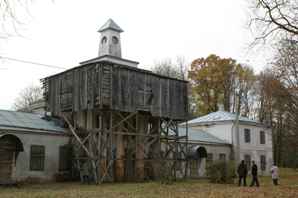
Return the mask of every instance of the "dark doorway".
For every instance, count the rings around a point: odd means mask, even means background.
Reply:
[[[19,138],[13,135],[9,134],[1,134],[0,137],[0,184],[11,184],[16,182],[15,178],[16,164],[16,160],[19,153],[19,152],[23,151],[23,147],[22,143],[19,139]]]

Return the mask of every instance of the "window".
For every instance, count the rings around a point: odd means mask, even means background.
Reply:
[[[71,156],[70,147],[66,145],[67,146],[60,146],[59,149],[59,171],[66,171],[70,169]]]
[[[208,164],[212,164],[213,160],[213,154],[212,153],[208,153],[207,155],[206,162]]]
[[[104,36],[101,40],[101,43],[104,44],[107,42],[107,37]]]
[[[248,169],[252,168],[251,167],[251,156],[249,155],[245,155],[244,158],[245,164],[246,164]]]
[[[33,145],[31,146],[30,157],[30,170],[35,171],[42,171],[44,170],[45,152],[45,147],[43,146],[37,145]]]
[[[119,41],[117,37],[113,36],[112,39],[113,44],[118,44]]]
[[[250,143],[251,139],[250,134],[250,129],[244,129],[244,135],[245,143]]]
[[[261,155],[260,158],[261,170],[264,171],[266,170],[266,156],[265,155]]]
[[[264,131],[260,131],[260,144],[265,144],[265,132]]]
[[[226,160],[226,154],[222,153],[220,153],[219,156],[219,160],[224,161]]]

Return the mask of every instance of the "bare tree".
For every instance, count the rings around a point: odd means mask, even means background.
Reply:
[[[22,0],[24,1],[18,0],[0,0],[0,38],[7,38],[7,37],[15,35],[17,32],[17,26],[22,23],[21,22],[19,14],[20,8],[25,8],[22,10],[27,10],[27,7],[25,7],[29,1],[30,0]]]
[[[250,21],[250,27],[257,33],[256,38],[256,42],[261,40],[265,41],[272,38],[277,37],[294,36],[298,35],[298,0],[253,0],[253,15]]]
[[[188,73],[189,65],[186,60],[185,57],[181,56],[177,56],[176,59],[176,64],[179,69],[179,72],[181,77],[179,77],[183,80],[186,80],[188,77]]]
[[[298,42],[291,40],[283,40],[279,42],[274,61],[272,64],[272,68],[269,68],[261,73],[258,77],[258,82],[257,93],[259,97],[257,98],[259,105],[259,117],[260,121],[266,123],[272,127],[273,131],[274,158],[279,165],[290,167],[296,167],[297,163],[291,161],[298,153],[298,113],[298,63]],[[289,153],[288,148],[291,147],[291,154]]]
[[[15,100],[15,104],[14,102],[13,108],[18,111],[30,112],[30,105],[37,101],[42,99],[43,94],[42,91],[42,87],[32,85],[25,88],[20,92],[18,97]]]
[[[20,26],[21,25],[25,24],[27,20],[31,18],[30,11],[30,6],[33,4],[34,0],[0,0],[0,39],[5,39],[12,36],[19,36],[21,35],[18,30]]]
[[[170,77],[185,80],[187,79],[188,69],[189,67],[184,57],[180,56],[176,56],[176,61],[174,61],[171,59],[167,58],[156,62],[154,66],[151,69],[153,72]]]

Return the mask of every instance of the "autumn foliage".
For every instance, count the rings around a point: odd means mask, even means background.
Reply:
[[[248,93],[251,87],[254,80],[253,70],[246,66],[241,65],[231,58],[222,58],[216,55],[212,54],[205,58],[199,58],[193,61],[189,73],[189,77],[192,89],[192,93],[196,99],[197,111],[197,115],[202,115],[218,110],[218,104],[223,104],[226,111],[236,112],[236,95],[239,94],[243,97],[248,97]],[[249,104],[245,104],[248,109]]]

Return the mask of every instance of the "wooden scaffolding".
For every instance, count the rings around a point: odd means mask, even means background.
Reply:
[[[71,120],[71,116],[64,114],[63,116],[69,127],[74,139],[73,144],[75,153],[74,164],[80,171],[80,177],[82,182],[84,182],[84,176],[94,183],[101,183],[107,181],[111,182],[116,181],[137,181],[161,179],[166,177],[174,180],[178,177],[184,179],[187,175],[186,169],[187,165],[186,155],[187,141],[187,134],[183,136],[179,136],[178,125],[177,121],[166,119],[154,118],[147,114],[142,112],[132,113],[122,113],[110,111],[103,111],[96,116],[100,127],[88,130],[76,128]],[[88,170],[86,172],[84,164],[88,164],[87,166]]]
[[[187,134],[180,135],[178,124],[187,120],[188,103],[187,98],[187,82],[155,74],[149,71],[126,66],[107,63],[94,63],[80,66],[56,75],[48,77],[42,80],[48,109],[55,116],[63,118],[68,125],[71,133],[74,153],[74,166],[79,170],[81,181],[87,180],[97,183],[108,181],[138,181],[158,179],[163,177],[180,178],[187,176],[187,166],[186,153],[188,139]]]

